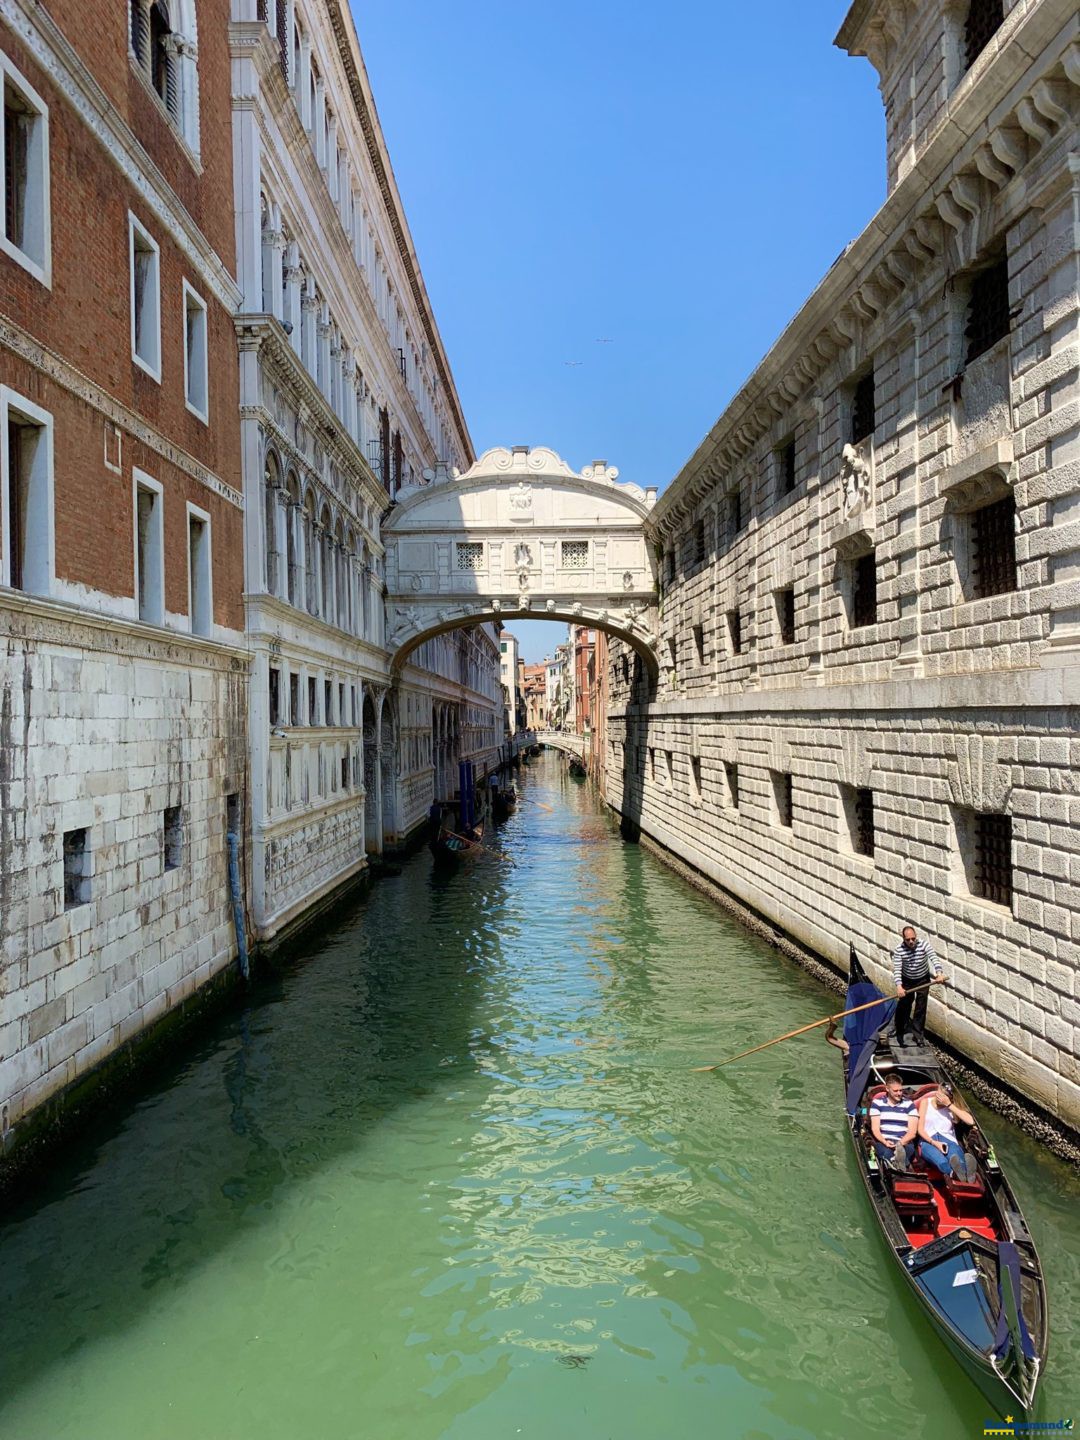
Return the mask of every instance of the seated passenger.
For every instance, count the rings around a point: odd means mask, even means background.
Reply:
[[[957,1139],[955,1128],[956,1120],[972,1127],[975,1123],[971,1114],[954,1100],[953,1086],[947,1082],[942,1082],[935,1091],[925,1096],[919,1103],[918,1133],[921,1141],[920,1151],[924,1159],[946,1176],[952,1175],[971,1184],[977,1178],[977,1163],[973,1154],[963,1151]]]
[[[894,1070],[884,1078],[885,1094],[878,1094],[870,1104],[869,1114],[875,1152],[881,1160],[895,1170],[902,1172],[907,1170],[912,1156],[918,1121],[915,1104],[904,1096],[902,1077]]]

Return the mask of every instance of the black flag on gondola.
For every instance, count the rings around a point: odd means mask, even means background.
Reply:
[[[864,1090],[877,1037],[882,1028],[891,1023],[896,1001],[886,999],[865,974],[852,944],[849,955],[849,977],[845,1008],[851,1010],[868,1004],[872,1007],[847,1016],[844,1025],[844,1034],[849,1047],[848,1066],[847,1110],[850,1115],[855,1113]],[[881,1004],[872,1004],[877,999]]]

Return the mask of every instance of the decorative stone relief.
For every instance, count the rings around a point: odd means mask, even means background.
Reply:
[[[532,567],[533,561],[532,550],[528,544],[522,542],[517,545],[514,554],[514,563],[520,570],[524,571]]]
[[[870,463],[850,442],[843,447],[841,469],[842,503],[844,518],[850,519],[863,514],[869,509],[872,499],[872,480]]]
[[[515,521],[522,523],[530,522],[533,517],[533,497],[531,489],[520,481],[509,489],[509,502]]]
[[[953,737],[947,747],[952,753],[947,772],[950,795],[953,803],[970,809],[987,812],[1002,812],[1006,810],[1012,786],[1010,767],[1000,758],[1000,741],[994,736],[976,735]]]

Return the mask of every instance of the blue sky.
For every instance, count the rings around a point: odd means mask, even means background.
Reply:
[[[624,480],[664,487],[846,244],[860,232],[884,198],[884,126],[875,73],[831,45],[849,0],[774,0],[767,6],[730,0],[669,0],[665,6],[571,0],[352,0],[358,32],[420,261],[477,450],[498,444],[549,444],[577,468],[596,457],[617,465]],[[514,627],[530,660],[550,651],[565,627],[519,621]]]

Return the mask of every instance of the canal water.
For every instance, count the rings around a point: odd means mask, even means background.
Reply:
[[[637,847],[623,844],[593,796],[549,753],[524,773],[520,809],[470,871],[440,877],[424,851],[374,887],[276,976],[260,981],[245,1012],[222,1018],[187,1059],[65,1153],[44,1188],[0,1229],[0,1437],[22,1440],[657,1440],[668,1437],[929,1437],[981,1436],[988,1406],[938,1347],[889,1268],[844,1144],[836,1053],[811,1034],[709,1077],[690,1070],[827,1012],[832,998]],[[1040,1415],[1051,1420],[1080,1412],[1080,1188],[1071,1172],[990,1115],[985,1123],[1015,1181],[1048,1268],[1053,1338]]]

